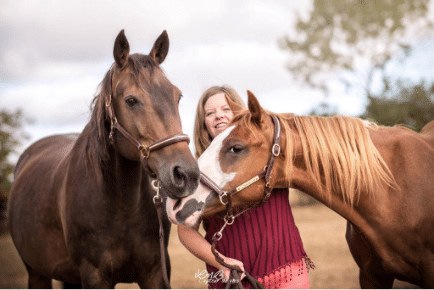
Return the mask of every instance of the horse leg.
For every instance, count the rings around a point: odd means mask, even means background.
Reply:
[[[79,267],[80,271],[81,281],[83,289],[98,288],[109,289],[113,289],[115,285],[113,282],[108,280],[108,278],[103,275],[100,270],[87,261],[83,261]]]
[[[140,278],[138,283],[140,288],[143,289],[166,289],[166,287],[164,281],[162,267],[161,263],[157,263],[159,264],[154,266],[148,271],[141,271],[142,274]],[[168,278],[170,284],[171,271],[170,260],[168,256],[167,249],[166,251],[166,266]]]
[[[28,274],[28,288],[31,289],[51,289],[52,287],[52,279],[40,274],[26,264],[25,264]]]
[[[386,275],[387,274],[380,274],[366,273],[361,270],[360,269],[359,279],[360,285],[362,289],[383,289],[392,288],[394,281],[394,277]]]

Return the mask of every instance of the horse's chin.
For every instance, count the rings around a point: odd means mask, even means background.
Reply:
[[[180,214],[182,217],[182,213],[179,213],[183,210],[185,210],[184,205],[188,202],[189,198],[179,199],[173,199],[168,196],[166,203],[166,211],[170,222],[174,224],[187,226],[188,227],[194,227],[199,222],[203,212],[205,206],[198,208],[194,208],[193,213],[189,215],[185,218],[180,218]]]

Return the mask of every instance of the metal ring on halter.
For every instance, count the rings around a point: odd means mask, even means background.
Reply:
[[[151,185],[155,191],[159,194],[159,181],[158,179],[154,179],[153,181],[152,179]]]
[[[224,191],[226,192],[224,192],[220,195],[219,196],[220,201],[223,205],[227,205],[228,204],[228,200],[227,199],[225,203],[222,198],[225,197],[229,196],[228,195],[228,192]]]
[[[280,151],[281,149],[279,144],[274,144],[272,149],[272,153],[276,158],[280,153]]]
[[[146,147],[143,146],[143,147],[139,149],[141,153],[145,159],[148,159],[150,155],[150,150]]]
[[[232,215],[225,215],[224,218],[225,223],[229,225],[232,225],[234,223],[235,217]]]
[[[156,192],[156,194],[153,198],[154,205],[155,204],[159,203],[159,204],[163,202],[163,199],[159,193],[159,181],[158,179],[154,179],[153,181],[152,179],[151,185]]]
[[[218,241],[222,238],[222,234],[221,232],[217,232],[213,235],[212,240],[214,241]]]
[[[162,199],[161,195],[155,195],[153,198],[154,205],[155,204],[161,204],[163,201],[163,197]]]

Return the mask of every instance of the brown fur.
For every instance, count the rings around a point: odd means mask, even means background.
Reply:
[[[11,191],[9,205],[9,227],[14,243],[29,273],[29,288],[51,288],[51,278],[70,283],[80,284],[85,288],[113,288],[118,282],[137,282],[143,288],[164,288],[162,273],[157,213],[152,200],[155,193],[150,184],[150,169],[158,176],[162,185],[162,192],[175,196],[194,191],[197,186],[199,170],[186,142],[180,142],[152,152],[144,169],[140,162],[138,149],[121,134],[115,132],[114,147],[110,144],[108,136],[111,122],[106,104],[110,100],[119,123],[141,144],[148,145],[153,141],[182,132],[178,109],[180,90],[167,79],[159,66],[168,52],[168,40],[166,32],[160,35],[149,56],[135,54],[130,56],[128,42],[122,30],[115,42],[114,57],[116,62],[106,74],[100,86],[100,91],[93,101],[91,119],[81,134],[61,135],[47,137],[31,145],[20,157],[15,172],[15,180]],[[170,224],[167,219],[163,220],[166,257]],[[137,104],[133,108],[125,101],[133,97]],[[170,275],[170,264],[167,257],[168,270]]]

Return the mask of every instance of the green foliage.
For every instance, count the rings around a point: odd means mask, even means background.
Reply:
[[[12,180],[12,176],[14,168],[14,164],[11,164],[9,158],[12,154],[16,154],[17,147],[21,145],[21,142],[29,138],[22,130],[24,123],[29,123],[32,121],[25,119],[21,110],[17,110],[11,113],[4,109],[0,111],[0,201],[6,198],[10,190]]]
[[[411,50],[411,44],[408,36],[413,37],[432,30],[433,26],[427,17],[429,0],[378,0],[374,1],[362,0],[358,1],[350,0],[314,0],[312,12],[306,21],[299,16],[296,25],[296,36],[287,36],[280,40],[281,47],[289,51],[292,56],[287,68],[294,76],[310,86],[321,89],[327,93],[331,73],[350,88],[361,85],[363,90],[369,92],[373,76],[377,72],[383,73],[387,63],[396,55],[408,56]],[[366,67],[367,62],[371,66],[365,75],[359,76],[361,67]]]
[[[316,116],[329,117],[334,116],[338,114],[338,109],[335,107],[325,102],[322,102],[316,107],[311,110],[311,112],[307,115]]]
[[[360,118],[371,119],[381,125],[392,126],[398,124],[404,125],[414,130],[419,131],[429,122],[434,120],[434,84],[427,86],[423,80],[419,84],[407,86],[403,81],[398,80],[395,85],[385,85],[385,90],[378,96],[370,96],[368,105],[365,112]]]

